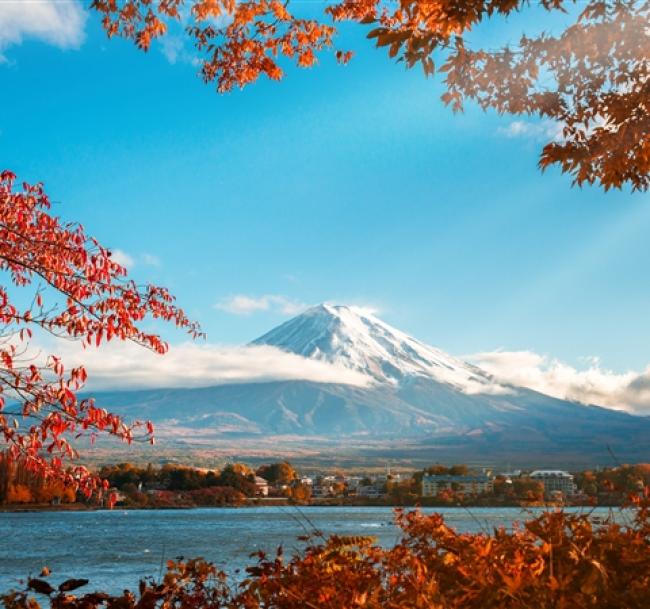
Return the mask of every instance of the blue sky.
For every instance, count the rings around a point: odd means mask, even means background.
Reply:
[[[420,70],[406,71],[364,41],[362,28],[345,28],[342,43],[358,53],[350,65],[342,68],[326,56],[314,70],[289,69],[282,83],[264,82],[221,97],[195,77],[196,69],[182,54],[173,61],[157,47],[145,55],[122,40],[107,41],[94,16],[63,25],[60,37],[27,31],[9,37],[0,11],[3,95],[0,117],[0,161],[27,181],[44,181],[60,216],[81,221],[91,234],[130,257],[135,277],[169,285],[192,316],[202,321],[212,343],[244,344],[287,318],[299,305],[326,301],[374,306],[387,322],[457,355],[501,349],[546,354],[580,367],[586,357],[599,356],[604,367],[616,371],[644,369],[650,360],[648,323],[650,195],[571,188],[570,179],[554,170],[542,175],[535,166],[547,126],[484,114],[472,108],[458,117],[441,105],[439,82],[425,79]],[[237,304],[248,303],[249,314],[233,314]]]

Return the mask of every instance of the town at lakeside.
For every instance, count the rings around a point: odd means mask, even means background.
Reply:
[[[128,509],[177,509],[199,507],[219,507],[279,505],[320,505],[453,507],[616,506],[621,505],[650,485],[650,464],[623,465],[572,472],[556,469],[498,471],[488,468],[472,469],[462,464],[448,466],[439,464],[415,471],[351,472],[341,470],[300,472],[288,461],[264,464],[254,468],[242,463],[229,463],[221,469],[209,469],[177,464],[139,466],[129,462],[102,466],[97,473],[109,483],[109,491],[101,496],[83,497],[72,488],[38,477],[26,466],[0,461],[0,510],[80,510],[118,507]]]

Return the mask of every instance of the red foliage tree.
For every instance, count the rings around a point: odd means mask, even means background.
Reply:
[[[555,164],[573,177],[574,184],[597,183],[607,189],[627,185],[636,190],[647,190],[650,185],[650,61],[650,0],[590,0],[583,4],[573,0],[543,0],[538,4],[549,13],[575,11],[575,22],[556,36],[546,33],[533,36],[523,35],[516,45],[497,49],[472,49],[465,37],[477,24],[532,8],[527,0],[401,0],[392,4],[374,0],[344,0],[327,4],[322,19],[301,19],[290,13],[290,1],[249,0],[243,3],[230,0],[93,0],[91,6],[103,16],[103,24],[109,36],[119,35],[132,39],[145,51],[154,39],[166,35],[169,20],[179,20],[184,9],[185,28],[202,57],[201,75],[206,82],[216,82],[219,92],[247,85],[263,74],[275,80],[283,77],[279,56],[289,57],[302,67],[313,66],[318,52],[333,45],[335,24],[323,22],[327,14],[335,22],[352,21],[373,27],[368,36],[409,68],[421,63],[426,76],[438,71],[446,75],[443,102],[459,112],[467,99],[477,102],[481,108],[514,115],[535,115],[557,123],[559,135],[544,146],[539,164],[542,169]],[[347,63],[352,53],[338,50],[337,59]]]
[[[0,269],[6,273],[16,293],[12,296],[8,285],[0,285],[0,436],[6,444],[5,453],[10,460],[19,461],[46,478],[54,477],[79,487],[88,494],[97,489],[98,479],[81,466],[66,468],[66,461],[77,456],[70,439],[104,433],[128,442],[133,442],[135,427],[143,428],[138,438],[153,441],[151,424],[137,422],[129,426],[119,417],[95,405],[92,399],[78,399],[76,393],[85,383],[87,376],[83,366],[66,371],[60,358],[53,354],[40,364],[29,354],[28,345],[35,327],[55,336],[80,341],[86,346],[96,346],[114,339],[133,341],[162,355],[168,348],[158,335],[144,331],[140,324],[147,319],[162,319],[186,330],[195,337],[201,333],[198,325],[187,318],[166,289],[152,285],[140,286],[128,278],[126,269],[115,261],[108,250],[86,234],[81,225],[63,222],[49,213],[50,203],[41,184],[16,186],[16,176],[5,170],[0,176]],[[16,303],[17,293],[32,287],[31,305],[21,309]]]

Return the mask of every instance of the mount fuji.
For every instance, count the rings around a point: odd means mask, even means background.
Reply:
[[[309,309],[304,313],[290,320],[254,341],[252,345],[268,345],[309,358],[323,361],[367,375],[376,384],[398,385],[411,377],[427,378],[456,388],[467,393],[488,393],[495,385],[491,377],[479,369],[449,355],[438,349],[426,345],[381,321],[363,308],[323,304]]]
[[[302,440],[306,444],[332,445],[342,452],[364,450],[367,456],[479,460],[495,462],[524,463],[544,455],[545,463],[609,463],[611,452],[628,461],[650,458],[650,419],[600,407],[558,399],[521,387],[503,384],[481,369],[423,343],[381,321],[366,309],[326,304],[315,306],[250,343],[254,346],[266,346],[325,363],[343,371],[354,371],[362,381],[357,384],[286,380],[218,385],[209,387],[110,392],[97,395],[98,402],[120,414],[151,419],[166,437],[183,437],[207,445],[228,441],[280,442],[279,436]]]

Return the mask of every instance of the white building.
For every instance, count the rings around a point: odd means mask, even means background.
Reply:
[[[437,496],[442,491],[450,490],[466,494],[477,495],[493,491],[493,480],[488,476],[484,474],[472,475],[439,475],[425,474],[422,479],[422,497],[429,497]]]
[[[265,497],[268,496],[269,490],[269,486],[267,480],[259,476],[255,476],[256,495]]]
[[[545,496],[549,497],[558,491],[564,496],[571,496],[576,494],[576,487],[573,475],[565,471],[559,470],[536,470],[530,474],[529,478],[542,483],[544,487]]]

